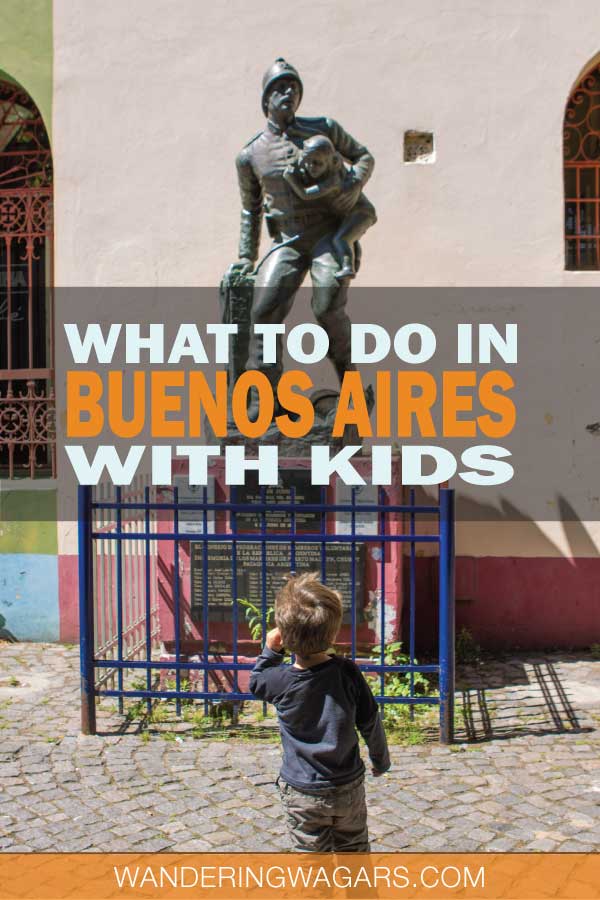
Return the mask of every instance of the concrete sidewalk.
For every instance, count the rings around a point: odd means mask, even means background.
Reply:
[[[99,737],[79,736],[78,651],[60,645],[0,644],[0,851],[135,851],[286,850],[288,843],[274,783],[279,763],[279,742],[270,723],[247,736],[218,740],[201,735],[184,724],[146,734],[111,710],[99,713]],[[429,740],[416,746],[392,746],[393,770],[382,779],[366,776],[373,850],[474,851],[532,850],[587,851],[600,850],[600,662],[583,653],[524,656],[460,669],[458,687],[458,744],[449,749]]]

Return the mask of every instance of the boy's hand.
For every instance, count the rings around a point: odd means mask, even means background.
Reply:
[[[386,773],[374,768],[372,768],[372,775],[375,777],[380,777],[384,775]]]
[[[269,649],[274,651],[279,652],[283,646],[283,642],[281,636],[280,630],[276,627],[268,632],[266,636],[266,645]]]

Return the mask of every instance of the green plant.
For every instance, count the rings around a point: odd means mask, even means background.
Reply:
[[[259,641],[263,639],[263,615],[262,608],[248,600],[244,599],[238,598],[238,603],[243,607],[246,620],[253,640]],[[265,627],[267,631],[272,628],[274,624],[274,608],[271,606],[267,608],[265,618]]]
[[[191,723],[197,727],[204,727],[212,722],[210,715],[205,715],[203,706],[191,706],[184,710],[183,717],[186,722]]]
[[[596,660],[600,660],[600,643],[593,643],[590,647],[590,651],[592,658]]]
[[[414,704],[412,716],[410,709],[411,704],[401,703],[386,703],[384,709],[384,719],[386,726],[397,731],[401,742],[411,744],[420,743],[425,738],[421,727],[435,709],[431,704]],[[386,672],[383,677],[383,694],[388,697],[408,698],[412,695],[431,696],[435,694],[426,675],[420,672],[407,673],[399,672]],[[408,665],[412,662],[409,656],[402,652],[402,642],[392,642],[385,645],[382,660],[380,645],[374,645],[371,661],[391,666]],[[381,675],[371,675],[367,677],[376,694],[381,692]],[[417,661],[413,659],[413,664],[418,665]]]
[[[476,642],[471,633],[467,628],[463,626],[460,631],[456,639],[455,652],[456,662],[463,664],[473,664],[480,661],[482,653],[480,645]]]
[[[203,728],[196,726],[190,733],[192,738],[196,740],[206,738],[206,732]]]
[[[407,721],[387,728],[387,735],[389,743],[393,745],[410,746],[416,746],[424,743],[427,738],[427,734],[422,724],[418,719],[411,722],[409,718]]]
[[[182,692],[188,692],[192,690],[193,686],[189,678],[185,677],[180,677],[179,684],[179,689],[178,686],[176,677],[170,677],[165,680],[164,684],[165,690],[174,691],[178,690]],[[188,707],[194,703],[193,698],[180,698],[179,701],[182,706]]]
[[[136,701],[129,706],[126,713],[126,718],[128,721],[132,721],[141,717],[144,713],[146,706],[146,701],[143,699],[139,699],[141,700]]]
[[[159,701],[153,706],[152,711],[149,717],[149,721],[153,724],[159,724],[165,722],[170,718],[169,711],[165,703]]]

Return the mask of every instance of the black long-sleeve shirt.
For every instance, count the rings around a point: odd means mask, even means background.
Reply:
[[[391,766],[386,738],[377,704],[369,687],[358,667],[351,660],[333,655],[327,661],[306,669],[299,669],[283,663],[283,655],[265,647],[258,658],[250,678],[250,689],[257,698],[273,703],[277,711],[283,750],[281,777],[292,786],[305,791],[317,791],[351,782],[365,771],[360,755],[356,728],[366,741],[373,768],[383,773]]]

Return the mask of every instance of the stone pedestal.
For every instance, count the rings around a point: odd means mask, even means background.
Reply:
[[[243,445],[246,449],[249,457],[256,455],[258,448],[263,445],[277,445],[280,457],[285,457],[292,460],[310,455],[312,445],[328,445],[334,454],[347,445],[360,445],[362,442],[354,425],[346,427],[343,436],[335,437],[332,434],[340,392],[330,389],[321,389],[313,392],[310,397],[314,410],[314,422],[309,433],[303,437],[288,438],[282,434],[275,422],[258,438],[249,438],[241,434],[233,421],[228,423],[228,433],[226,438],[217,438],[212,431],[209,421],[205,420],[203,430],[208,443],[224,445]],[[370,412],[374,403],[373,387],[369,386],[365,392],[367,407]]]

